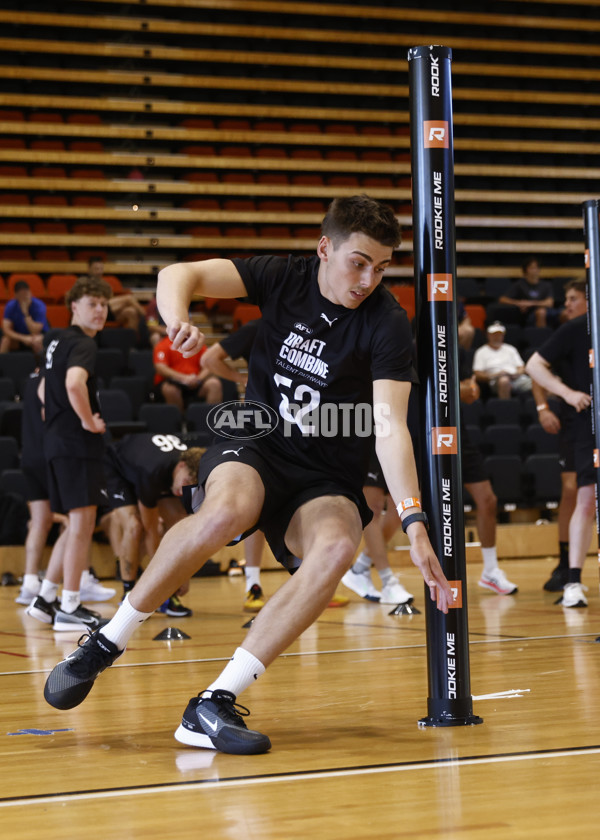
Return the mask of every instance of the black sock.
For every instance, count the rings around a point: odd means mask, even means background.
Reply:
[[[123,593],[124,597],[134,588],[136,581],[127,581],[123,580],[122,582],[123,588]]]
[[[568,563],[569,541],[559,541],[559,567],[564,568],[568,568]]]
[[[575,568],[569,568],[568,583],[581,583],[581,569]]]

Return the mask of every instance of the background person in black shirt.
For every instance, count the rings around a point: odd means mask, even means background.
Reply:
[[[27,612],[45,623],[52,623],[53,611],[45,606],[43,597],[36,605],[37,596],[43,595],[38,573],[41,569],[43,553],[53,522],[59,522],[63,528],[54,545],[48,565],[47,581],[61,580],[64,548],[66,540],[67,517],[61,514],[53,514],[50,507],[43,441],[44,426],[42,416],[43,406],[39,399],[38,391],[41,378],[39,368],[28,378],[23,395],[21,468],[25,476],[27,489],[27,498],[30,514],[30,521],[25,546],[25,572],[21,589],[15,602],[29,606]],[[80,592],[82,601],[107,601],[116,594],[115,590],[102,586],[87,568],[81,575]]]
[[[574,457],[576,410],[561,399],[556,414],[548,404],[548,393],[536,381],[532,379],[532,389],[540,424],[547,433],[558,435],[559,464],[561,471],[561,495],[558,508],[558,520],[559,562],[543,586],[546,591],[561,591],[569,581],[569,524],[577,501],[577,476]],[[587,312],[586,280],[575,279],[566,283],[564,288],[565,292],[564,321],[571,320]]]
[[[522,268],[523,277],[511,284],[506,294],[499,296],[498,303],[505,305],[514,305],[520,313],[520,322],[522,326],[554,326],[558,317],[558,310],[554,308],[554,296],[551,282],[540,279],[540,270],[538,260],[531,256],[523,263]]]
[[[46,464],[43,448],[43,406],[39,399],[38,390],[41,380],[39,368],[29,376],[24,389],[21,433],[22,443],[21,468],[25,476],[30,517],[29,527],[25,544],[25,571],[20,592],[15,602],[29,606],[40,593],[40,583],[37,573],[41,570],[43,553],[54,520],[60,521],[64,527],[68,524],[68,518],[60,514],[53,515],[50,507],[46,477]],[[60,554],[58,569],[62,571],[62,549],[67,534],[64,529],[53,551],[56,558]],[[42,618],[46,623],[52,622],[53,614]]]
[[[595,516],[595,502],[596,470],[593,464],[594,436],[592,432],[590,387],[591,383],[591,370],[589,364],[589,340],[587,330],[587,315],[581,315],[560,326],[553,334],[528,360],[526,368],[530,376],[547,391],[560,397],[577,412],[574,419],[575,465],[577,476],[577,500],[569,525],[569,566],[568,581],[564,588],[561,604],[565,607],[583,607],[588,605],[581,581],[581,574],[592,535]],[[561,362],[562,378],[552,371],[552,367],[556,367]]]
[[[103,280],[84,277],[77,280],[64,299],[72,314],[71,326],[52,335],[46,348],[45,377],[39,396],[45,404],[44,448],[48,469],[48,489],[52,511],[69,515],[69,524],[64,556],[62,597],[59,606],[56,597],[59,581],[53,581],[55,599],[49,602],[54,610],[53,626],[55,630],[94,629],[102,625],[100,616],[81,605],[80,584],[81,575],[87,565],[88,553],[95,525],[97,508],[103,501],[104,478],[102,466],[105,425],[100,413],[95,372],[97,348],[94,338],[104,326],[112,293],[110,286]]]
[[[196,483],[200,459],[204,450],[198,447],[190,448],[175,435],[144,433],[129,435],[106,447],[104,467],[110,512],[101,517],[100,523],[112,539],[118,557],[124,596],[132,589],[137,578],[142,540],[149,556],[154,554],[165,531],[186,515],[181,499],[183,486]],[[169,597],[160,609],[168,615],[182,617],[191,615],[192,611],[179,602],[179,597],[189,588],[187,584],[176,594]]]

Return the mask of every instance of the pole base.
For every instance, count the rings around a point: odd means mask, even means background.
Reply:
[[[428,697],[428,715],[417,722],[420,727],[440,727],[480,725],[484,720],[473,713],[472,702],[472,697],[468,695],[461,698],[453,699]]]
[[[476,715],[472,714],[465,717],[435,716],[428,716],[419,720],[418,725],[419,728],[434,727],[467,726],[478,725],[483,723],[483,719]]]

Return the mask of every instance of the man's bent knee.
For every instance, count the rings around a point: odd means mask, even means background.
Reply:
[[[329,539],[322,541],[316,540],[307,553],[303,561],[314,569],[317,567],[321,573],[327,577],[331,576],[340,580],[354,560],[357,546],[357,542],[348,536],[344,535],[336,539]]]

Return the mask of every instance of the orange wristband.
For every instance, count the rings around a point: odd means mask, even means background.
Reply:
[[[401,501],[397,506],[397,510],[399,515],[411,508],[416,508],[421,509],[422,505],[420,500],[412,497],[408,497]]]

